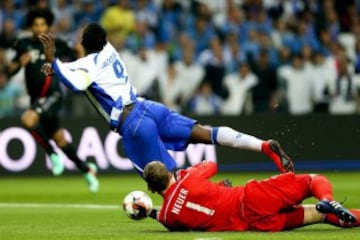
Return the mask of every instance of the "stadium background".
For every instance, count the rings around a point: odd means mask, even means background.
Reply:
[[[17,37],[29,35],[25,22],[26,10],[30,7],[50,7],[55,12],[55,22],[52,31],[67,42],[81,57],[82,51],[79,47],[79,36],[84,25],[89,22],[99,22],[107,29],[110,41],[118,48],[128,67],[129,75],[141,95],[163,102],[174,109],[192,116],[201,122],[213,125],[229,125],[239,130],[265,139],[274,138],[280,141],[295,160],[298,170],[352,170],[360,168],[360,158],[358,154],[359,133],[358,129],[360,53],[359,41],[360,31],[359,17],[360,1],[308,0],[286,1],[264,0],[212,0],[208,1],[154,0],[118,0],[98,1],[76,0],[15,0],[5,0],[1,2],[0,17],[0,86],[0,174],[38,174],[46,172],[44,152],[33,143],[24,143],[22,137],[25,132],[20,130],[19,116],[28,105],[28,98],[25,92],[22,72],[8,80],[3,69],[12,56],[11,46]],[[220,170],[274,170],[265,157],[255,153],[218,147],[209,149],[195,146],[184,155],[175,155],[180,168],[205,158],[212,158],[220,163]],[[72,93],[64,87],[66,98],[61,117],[75,144],[79,144],[85,129],[93,127],[103,148],[109,131],[84,97]],[[117,138],[117,147],[112,160],[104,152],[107,163],[100,164],[100,168],[106,173],[130,169]],[[34,155],[27,167],[21,165],[23,155],[30,148]],[[102,154],[91,152],[83,153],[84,159],[97,162]],[[324,61],[319,63],[316,59],[317,54],[323,56]],[[300,67],[293,63],[300,55]],[[21,133],[13,132],[8,130],[18,129]]]
[[[234,117],[199,117],[199,121],[212,125],[226,125],[239,128],[246,132],[267,138],[273,138],[278,139],[291,155],[295,162],[297,171],[319,171],[360,170],[360,164],[358,147],[360,139],[360,131],[358,126],[359,116],[345,116],[313,115],[298,117],[293,117],[285,115],[273,115],[271,116],[246,116],[239,119]],[[81,158],[96,162],[100,169],[101,175],[106,173],[133,172],[131,164],[122,150],[120,137],[116,134],[109,131],[102,119],[94,118],[76,118],[68,117],[62,121],[70,136],[69,140],[74,143]],[[3,119],[2,124],[2,131],[0,137],[0,152],[1,150],[0,171],[1,176],[23,174],[27,175],[48,174],[49,162],[46,166],[46,156],[43,150],[36,146],[35,142],[29,134],[16,123],[17,119]],[[261,154],[242,150],[238,150],[224,147],[198,144],[190,146],[185,153],[175,153],[174,155],[179,167],[185,167],[196,163],[204,159],[214,160],[218,162],[220,171],[276,171],[275,167],[271,161]],[[71,163],[67,161],[68,172],[76,171]]]

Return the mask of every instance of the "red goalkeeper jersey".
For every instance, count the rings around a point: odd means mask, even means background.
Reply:
[[[164,200],[157,219],[170,230],[178,231],[185,230],[223,231],[229,230],[233,230],[241,231],[247,229],[247,223],[241,217],[242,215],[240,206],[244,193],[244,188],[240,186],[231,188],[207,180],[217,172],[217,167],[216,163],[210,162],[198,164],[186,170],[179,170],[176,183],[171,185],[164,195]]]

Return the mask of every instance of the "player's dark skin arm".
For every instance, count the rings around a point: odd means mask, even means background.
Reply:
[[[54,36],[50,33],[46,33],[48,34],[41,34],[39,37],[39,39],[43,45],[46,62],[51,63],[53,62],[55,53],[55,40]]]
[[[27,53],[22,54],[18,61],[14,61],[8,64],[6,69],[9,76],[12,76],[16,74],[21,68],[21,67],[25,67],[31,60],[31,56],[29,52],[25,52]]]

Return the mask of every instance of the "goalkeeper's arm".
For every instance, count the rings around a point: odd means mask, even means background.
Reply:
[[[138,214],[137,212],[138,217],[150,217],[156,220],[157,220],[157,217],[159,209],[154,208],[150,209],[146,209],[145,205],[143,203],[139,202],[135,202],[136,209],[138,210]]]
[[[157,220],[158,211],[160,210],[154,208],[152,210],[151,208],[150,214],[148,216],[156,220]]]

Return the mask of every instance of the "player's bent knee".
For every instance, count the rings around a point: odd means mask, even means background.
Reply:
[[[61,148],[66,146],[67,144],[67,143],[64,133],[63,129],[59,129],[61,130],[56,131],[54,135],[53,134],[53,138],[56,144],[60,147],[61,147]]]
[[[30,129],[34,127],[38,122],[39,121],[39,117],[37,113],[36,112],[31,110],[26,110],[21,117],[21,122],[25,128]]]
[[[211,128],[203,125],[197,124],[195,124],[192,130],[191,137],[190,135],[190,140],[191,142],[200,143],[205,143],[209,144],[212,143],[211,140]]]

